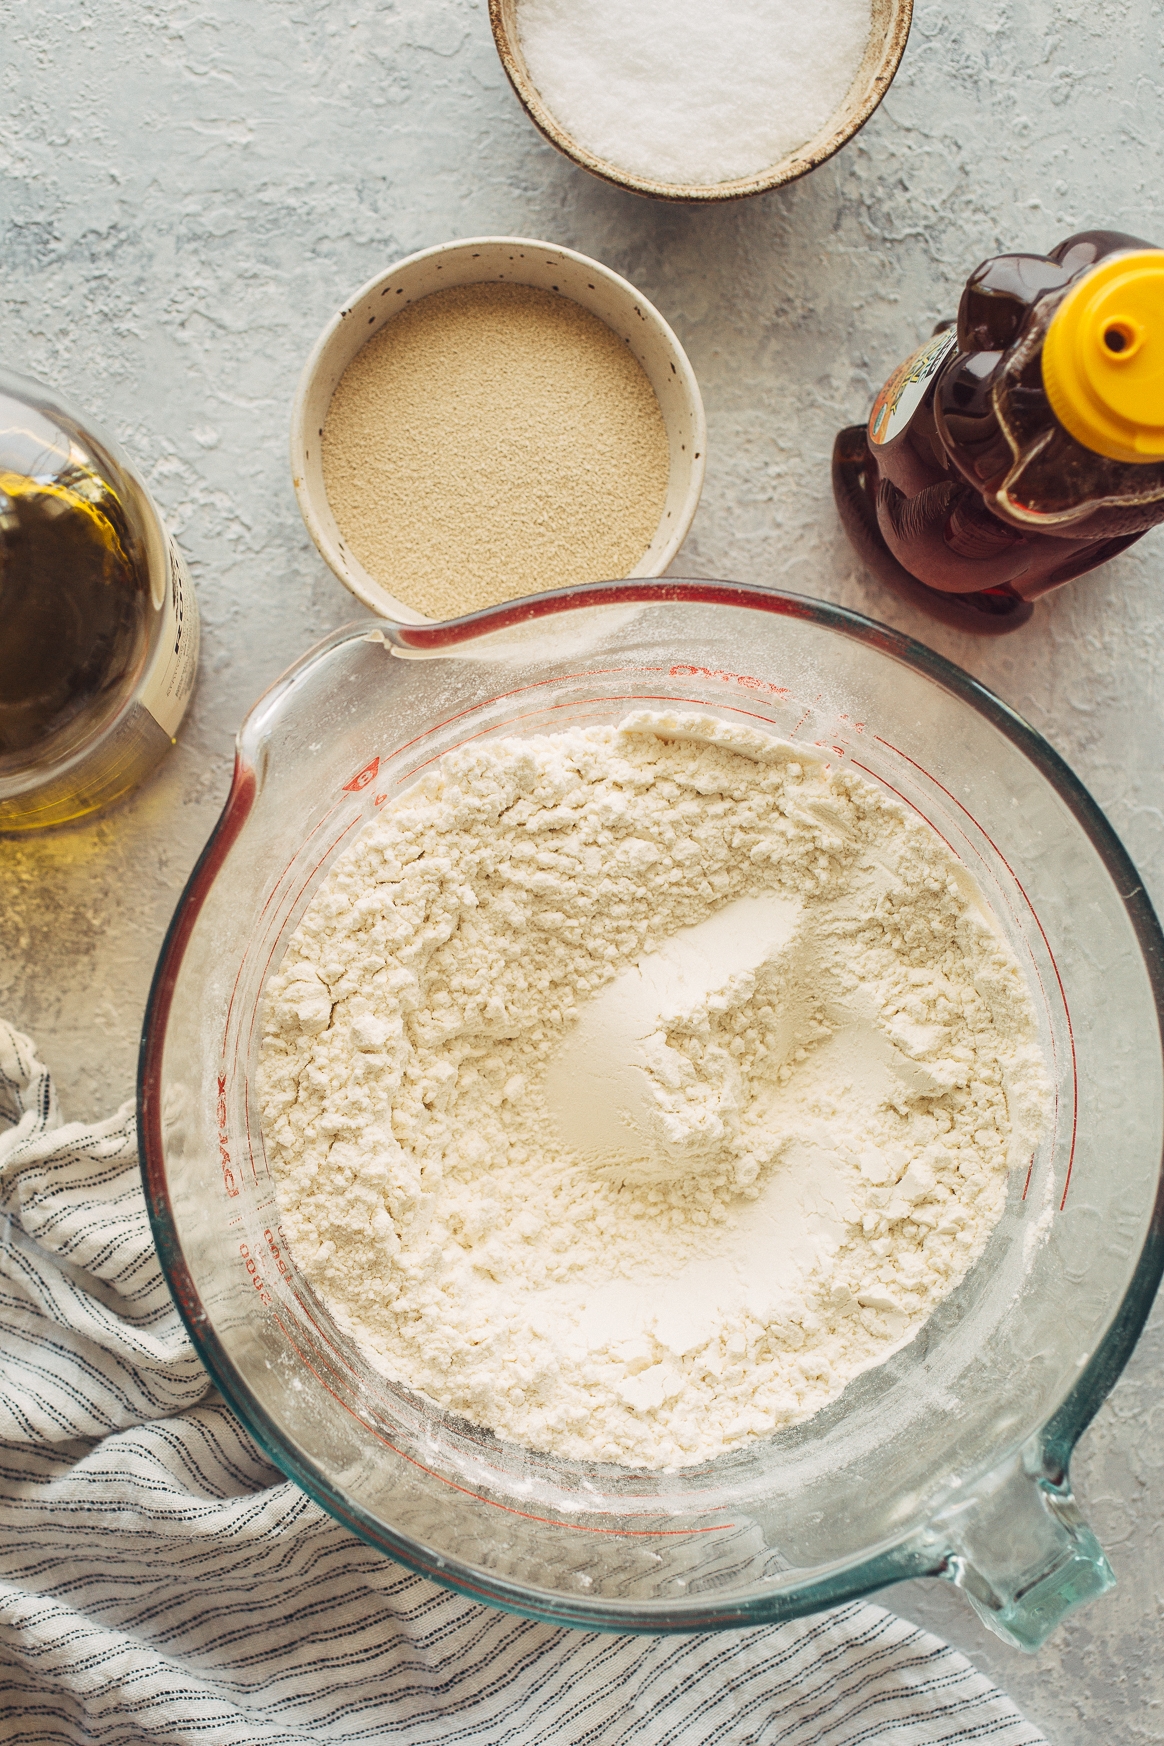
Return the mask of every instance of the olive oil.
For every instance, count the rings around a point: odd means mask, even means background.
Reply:
[[[186,569],[139,477],[111,443],[86,427],[47,389],[26,379],[0,373],[0,831],[16,831],[68,822],[113,801],[141,781],[172,743],[192,690],[199,642],[196,606]]]

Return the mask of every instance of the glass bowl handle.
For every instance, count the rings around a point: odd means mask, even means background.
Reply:
[[[1066,1472],[1053,1477],[1041,1460],[1035,1468],[1019,1456],[987,1477],[964,1503],[947,1508],[931,1527],[947,1546],[939,1573],[960,1588],[988,1627],[1010,1645],[1031,1652],[1038,1649],[1069,1611],[1109,1591],[1117,1581],[1106,1556],[1075,1503]]]

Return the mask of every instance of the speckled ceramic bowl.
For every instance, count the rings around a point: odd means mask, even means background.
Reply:
[[[489,0],[490,19],[497,50],[503,67],[524,109],[543,136],[568,158],[601,179],[628,190],[654,198],[693,203],[719,202],[743,198],[779,187],[807,173],[836,153],[867,121],[887,92],[902,58],[910,30],[913,0],[871,0],[870,32],[859,69],[842,102],[813,137],[775,163],[747,177],[711,184],[677,184],[636,175],[590,152],[561,125],[531,79],[522,49],[517,23],[518,0]]]
[[[343,374],[358,352],[402,307],[436,291],[475,283],[505,281],[562,294],[597,316],[627,343],[652,385],[663,417],[669,448],[668,484],[662,512],[651,542],[629,575],[636,577],[662,576],[677,554],[698,506],[705,472],[706,424],[698,382],[676,335],[656,309],[630,283],[601,264],[571,250],[524,238],[482,237],[439,245],[408,257],[368,281],[325,327],[304,367],[293,406],[291,426],[291,470],[297,498],[308,531],[327,564],[350,591],[374,612],[402,623],[430,622],[363,567],[343,537],[327,498],[322,470],[322,433],[331,398]]]

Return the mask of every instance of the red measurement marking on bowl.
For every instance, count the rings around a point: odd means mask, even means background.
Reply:
[[[265,1306],[271,1307],[271,1299],[255,1258],[251,1253],[247,1243],[240,1242],[239,1249],[247,1271],[252,1279],[252,1283],[259,1295],[260,1300]]]
[[[322,865],[334,852],[344,837],[361,822],[358,815],[352,818],[298,886],[292,893],[283,919],[290,915],[296,903]],[[274,956],[280,944],[278,931],[268,954],[259,982],[264,985]],[[257,1000],[251,1008],[250,1023],[247,1031],[246,1048],[249,1054],[254,1028],[260,1008],[260,1004]],[[241,1020],[240,1031],[236,1038],[235,1054],[236,1062],[241,1038]],[[283,872],[289,872],[299,857],[293,857]],[[249,1112],[247,1118],[247,1130],[249,1139]]]
[[[1015,884],[1040,934],[1057,983],[1066,1027],[1070,1054],[1072,1105],[1070,1143],[1062,1196],[1059,1202],[1059,1211],[1063,1212],[1071,1184],[1079,1121],[1079,1085],[1077,1055],[1072,1018],[1063,981],[1049,940],[1038,913],[1022,883],[995,841],[964,804],[930,772],[891,743],[875,735],[877,741],[911,764],[925,776],[961,810],[990,845]],[[1032,955],[1032,964],[1050,1016],[1040,968]],[[1059,1100],[1057,1084],[1054,1095],[1054,1122],[1057,1130]],[[1058,1054],[1053,1024],[1050,1033],[1053,1057],[1057,1063]]]
[[[803,712],[792,730],[794,736],[799,733],[800,729],[812,714],[816,704],[819,702],[822,694],[818,693],[812,704],[803,706]]]
[[[684,677],[694,677],[709,678],[739,685],[748,689],[762,691],[771,695],[782,696],[789,696],[789,688],[778,686],[754,676],[743,675],[724,670],[715,670],[700,666],[685,664],[678,664],[670,667],[668,676],[677,678]]]
[[[263,1233],[277,1270],[286,1280],[291,1281],[293,1276],[291,1269],[286,1260],[272,1230],[268,1227]]]
[[[234,1005],[247,961],[258,937],[257,933],[248,944],[239,965],[232,992],[224,1028],[223,1058],[225,1059]],[[297,855],[285,865],[269,892],[259,916],[260,923],[270,906],[279,895],[283,881],[295,866]],[[302,854],[315,837],[326,825],[341,803],[336,803],[318,822],[305,841],[298,854]],[[236,1032],[235,1045],[235,1060],[237,1065],[239,1036]]]
[[[217,1134],[224,1188],[228,1197],[237,1197],[239,1189],[235,1181],[229,1148],[229,1138],[227,1128],[227,1108],[225,1094],[227,1080],[225,1074],[216,1075],[217,1082],[216,1116]]]
[[[246,1125],[248,1152],[254,1182],[258,1184],[258,1174],[254,1156],[254,1150],[250,1132],[249,1118]],[[249,1076],[245,1076],[244,1081],[244,1107],[249,1109],[250,1105],[249,1086]]]
[[[343,786],[343,790],[349,792],[360,792],[371,784],[379,770],[380,758],[376,756],[347,782]]]
[[[373,803],[376,808],[380,808],[386,801],[388,797],[386,793],[378,793],[373,798]]]

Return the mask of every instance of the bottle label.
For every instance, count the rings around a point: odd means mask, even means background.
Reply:
[[[878,395],[869,418],[868,435],[870,443],[879,446],[886,444],[903,431],[924,397],[931,383],[957,344],[957,327],[952,327],[931,338],[895,370]]]
[[[174,542],[168,541],[170,563],[170,583],[163,606],[163,623],[152,661],[143,680],[138,700],[150,713],[169,737],[174,738],[187,706],[194,685],[199,645],[199,619],[197,605],[189,573]]]

